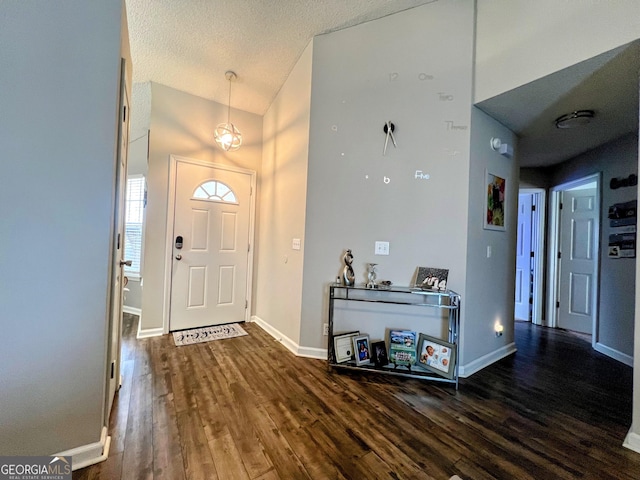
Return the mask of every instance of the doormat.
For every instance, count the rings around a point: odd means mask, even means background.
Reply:
[[[174,342],[176,346],[181,346],[211,341],[216,340],[225,339],[248,335],[246,331],[236,323],[228,324],[173,332]]]

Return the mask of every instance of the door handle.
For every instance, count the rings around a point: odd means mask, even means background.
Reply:
[[[127,260],[125,261],[120,261],[120,265],[121,267],[127,265],[125,266],[131,267],[132,265],[132,260]]]
[[[175,259],[179,261],[180,260],[182,259],[182,256],[179,254],[175,256]]]

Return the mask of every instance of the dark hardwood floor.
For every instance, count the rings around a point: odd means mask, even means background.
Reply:
[[[632,395],[632,369],[593,351],[584,339],[566,332],[516,322],[517,353],[460,382],[458,393],[452,386],[368,373],[330,372],[324,361],[295,357],[255,324],[245,324],[248,336],[175,348],[171,336],[135,340],[137,317],[127,316],[124,344],[124,383],[115,401],[110,428],[111,450],[108,461],[74,472],[74,480],[97,479],[259,479],[449,479],[454,473],[466,480],[501,479],[640,479],[640,455],[621,446],[631,423]]]

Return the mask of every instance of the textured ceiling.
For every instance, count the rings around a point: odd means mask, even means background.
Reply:
[[[135,83],[152,81],[227,105],[230,86],[224,75],[227,70],[236,71],[238,78],[232,85],[231,107],[263,115],[277,94],[301,54],[313,36],[366,22],[438,0],[126,0]],[[480,103],[479,107],[519,135],[518,152],[521,166],[545,166],[561,162],[629,132],[638,132],[638,72],[640,68],[640,48],[636,43],[603,54]],[[556,130],[552,120],[563,114],[580,109],[596,110],[595,120],[585,128],[570,130]],[[147,110],[149,105],[138,106],[142,98],[150,103],[150,90],[147,83],[134,97],[134,112]],[[140,125],[141,136],[147,131],[148,125]]]
[[[227,70],[234,70],[239,78],[232,84],[231,99],[232,107],[261,115],[265,113],[309,41],[316,35],[341,29],[435,1],[431,0],[126,0],[132,59],[134,82],[157,82],[179,90],[224,104],[228,104],[229,84],[224,74]]]

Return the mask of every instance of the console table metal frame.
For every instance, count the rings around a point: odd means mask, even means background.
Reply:
[[[339,284],[331,284],[329,288],[328,333],[328,363],[331,368],[374,371],[380,373],[454,384],[457,391],[459,384],[459,345],[460,307],[461,299],[459,294],[451,290],[439,291],[407,287],[393,287],[371,289],[364,286],[346,286]],[[406,367],[400,366],[391,368],[387,367],[376,367],[372,365],[357,366],[353,361],[342,363],[335,362],[334,341],[334,301],[350,301],[404,305],[436,308],[448,310],[448,342],[456,345],[457,351],[454,376],[451,380],[425,370],[410,370]],[[411,297],[407,297],[405,301],[398,298],[385,298],[388,294],[398,294],[397,297],[402,297],[406,294],[412,296],[417,295],[422,296],[422,301],[409,301]],[[361,292],[382,293],[375,298],[363,296],[355,298],[350,292]]]

